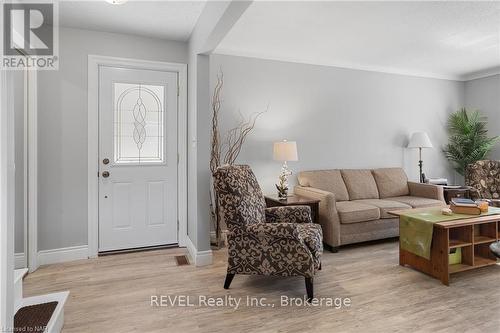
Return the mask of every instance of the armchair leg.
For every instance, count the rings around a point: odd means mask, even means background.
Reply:
[[[313,278],[306,277],[305,280],[307,296],[307,301],[310,303],[314,296],[313,287]]]
[[[224,289],[229,289],[231,283],[235,275],[236,274],[232,274],[228,273],[226,276],[224,284]]]

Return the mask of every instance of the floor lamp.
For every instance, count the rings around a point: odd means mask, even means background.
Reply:
[[[423,148],[431,148],[433,147],[431,142],[426,132],[416,132],[411,135],[411,137],[409,143],[407,147],[410,148],[418,148],[419,150],[419,166],[420,182],[423,183],[425,182],[425,178],[423,172],[422,149]]]

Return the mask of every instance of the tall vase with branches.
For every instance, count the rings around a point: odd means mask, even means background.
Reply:
[[[215,231],[215,240],[211,243],[217,247],[221,247],[223,222],[220,217],[218,202],[213,184],[213,176],[219,166],[224,165],[231,165],[235,163],[248,136],[254,128],[257,120],[260,115],[267,111],[267,109],[261,112],[254,113],[247,120],[241,114],[241,120],[235,127],[230,129],[222,139],[219,130],[219,115],[222,103],[221,95],[224,84],[224,78],[223,73],[221,70],[217,76],[217,80],[212,97],[212,101],[211,105],[212,109],[211,147],[210,164],[210,170],[212,174],[210,188],[210,210],[211,218]]]
[[[498,137],[488,137],[487,122],[487,118],[477,110],[471,111],[466,110],[465,107],[449,115],[448,126],[449,143],[444,147],[443,151],[446,157],[451,163],[454,169],[461,175],[465,176],[465,170],[468,165],[477,161],[485,158],[498,141]]]

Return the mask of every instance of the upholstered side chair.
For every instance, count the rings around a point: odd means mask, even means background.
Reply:
[[[249,166],[243,165],[234,165],[219,167],[214,176],[215,188],[219,206],[221,217],[228,227],[227,237],[228,247],[228,265],[227,274],[224,285],[225,290],[229,288],[235,274],[275,276],[304,276],[308,300],[313,299],[313,278],[316,272],[321,269],[322,239],[322,231],[320,225],[312,223],[310,207],[304,206],[294,206],[266,208],[265,200],[255,177]]]
[[[489,201],[490,205],[500,207],[500,161],[490,160],[481,160],[467,166],[465,175],[466,185],[470,186],[471,195],[473,199],[484,199]]]

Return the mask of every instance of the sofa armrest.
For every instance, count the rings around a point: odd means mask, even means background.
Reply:
[[[428,184],[412,182],[408,182],[409,191],[411,196],[422,197],[432,199],[439,200],[444,202],[444,195],[443,186]]]
[[[271,223],[312,223],[311,210],[309,206],[279,206],[275,207],[265,208],[266,222]]]
[[[310,198],[316,199],[320,200],[319,209],[319,222],[322,227],[323,233],[323,241],[327,244],[334,247],[340,246],[340,222],[336,206],[336,201],[334,193],[311,187],[296,186],[294,190],[295,194]]]

